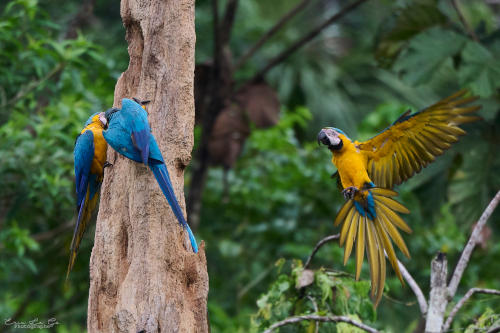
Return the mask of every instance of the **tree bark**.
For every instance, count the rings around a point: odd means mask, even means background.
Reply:
[[[432,260],[431,267],[431,277],[430,281],[431,287],[429,302],[426,320],[425,333],[440,333],[443,324],[446,307],[448,303],[448,296],[446,283],[447,279],[447,260],[445,254],[439,252],[436,257]]]
[[[89,332],[208,332],[207,309],[208,277],[203,243],[198,254],[192,252],[186,233],[179,225],[150,170],[143,165],[127,159],[108,148],[108,161],[114,165],[106,169],[96,228],[95,241],[90,264],[90,285],[87,326]],[[190,160],[193,143],[194,111],[194,99],[193,92],[195,35],[194,24],[194,0],[121,0],[121,14],[126,31],[130,61],[128,69],[120,77],[115,88],[114,106],[120,107],[122,97],[136,97],[142,100],[152,100],[147,108],[152,131],[162,151],[180,205],[184,207],[183,180],[183,171]]]

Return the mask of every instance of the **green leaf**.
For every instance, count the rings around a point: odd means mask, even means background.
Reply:
[[[439,28],[432,28],[414,37],[410,42],[408,48],[400,56],[394,65],[394,70],[402,76],[404,80],[413,85],[425,84],[432,79],[434,74],[447,62],[451,65],[452,57],[458,55],[467,41],[467,38],[452,31]]]
[[[468,41],[462,53],[463,64],[460,68],[459,77],[461,84],[470,86],[473,93],[485,97],[489,97],[493,95],[500,86],[500,63],[498,60],[500,54],[494,54],[489,50],[477,42]]]
[[[435,1],[421,1],[417,2],[412,2],[407,6],[398,10],[390,17],[382,22],[377,37],[377,42],[376,46],[375,57],[381,67],[390,67],[394,61],[398,56],[404,45],[415,35],[427,29],[435,26],[444,24],[447,20],[445,15],[441,13]]]

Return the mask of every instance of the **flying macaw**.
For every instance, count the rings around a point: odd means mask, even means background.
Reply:
[[[467,133],[457,125],[476,121],[478,117],[470,114],[480,109],[480,106],[464,106],[478,99],[475,97],[464,97],[466,90],[461,90],[453,95],[427,108],[412,114],[410,110],[406,111],[390,126],[374,137],[364,142],[353,141],[341,130],[331,127],[323,128],[318,135],[318,143],[325,144],[332,153],[332,162],[337,168],[343,194],[346,200],[335,218],[334,226],[342,224],[339,243],[344,247],[344,266],[347,262],[356,241],[356,279],[359,279],[365,248],[370,268],[372,289],[371,294],[377,305],[382,297],[386,274],[385,253],[402,284],[403,280],[391,239],[409,259],[410,254],[397,228],[409,233],[412,231],[398,213],[409,214],[409,210],[392,198],[398,195],[392,188],[402,183],[426,166],[458,140],[459,136]]]
[[[85,126],[76,139],[74,150],[74,159],[75,177],[77,200],[77,208],[78,214],[70,250],[70,258],[66,278],[68,278],[69,274],[73,267],[78,249],[86,227],[90,219],[99,199],[99,194],[104,172],[104,168],[108,165],[106,161],[107,144],[103,136],[103,131],[107,125],[107,120],[104,112],[94,114],[86,121]]]
[[[160,150],[150,128],[148,121],[147,113],[144,105],[145,101],[142,102],[136,99],[132,100],[123,98],[121,109],[113,108],[106,111],[106,117],[108,121],[108,128],[103,134],[106,141],[115,151],[132,160],[147,165],[152,171],[159,185],[180,225],[187,230],[193,251],[197,254],[198,250],[197,243],[191,230],[184,217],[182,210],[177,201],[165,163]]]

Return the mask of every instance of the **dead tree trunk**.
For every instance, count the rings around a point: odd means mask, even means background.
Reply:
[[[95,240],[90,266],[90,287],[88,309],[88,332],[208,332],[207,311],[208,278],[203,244],[198,254],[192,252],[185,232],[178,224],[151,171],[143,165],[129,160],[119,155],[110,148],[108,152],[108,161],[114,165],[106,170],[97,222]],[[183,170],[189,162],[193,143],[194,105],[193,87],[195,34],[194,25],[194,0],[121,0],[121,14],[126,31],[130,59],[129,68],[120,77],[115,88],[114,105],[120,107],[122,97],[136,97],[143,100],[152,100],[148,105],[149,119],[154,134],[163,153],[179,203],[184,206],[183,183]]]

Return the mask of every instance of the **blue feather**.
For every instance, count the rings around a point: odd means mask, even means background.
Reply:
[[[149,138],[151,131],[148,121],[146,111],[137,103],[129,99],[122,99],[122,107],[121,112],[124,122],[125,128],[129,129],[132,141],[134,146],[140,153],[142,162],[146,165],[148,163],[149,151],[149,146],[150,142]]]
[[[368,216],[367,217],[372,220],[375,220],[376,216],[375,208],[375,204],[373,196],[374,195],[370,192],[369,191],[365,204],[362,203],[354,200],[354,204],[356,209],[362,217]]]

